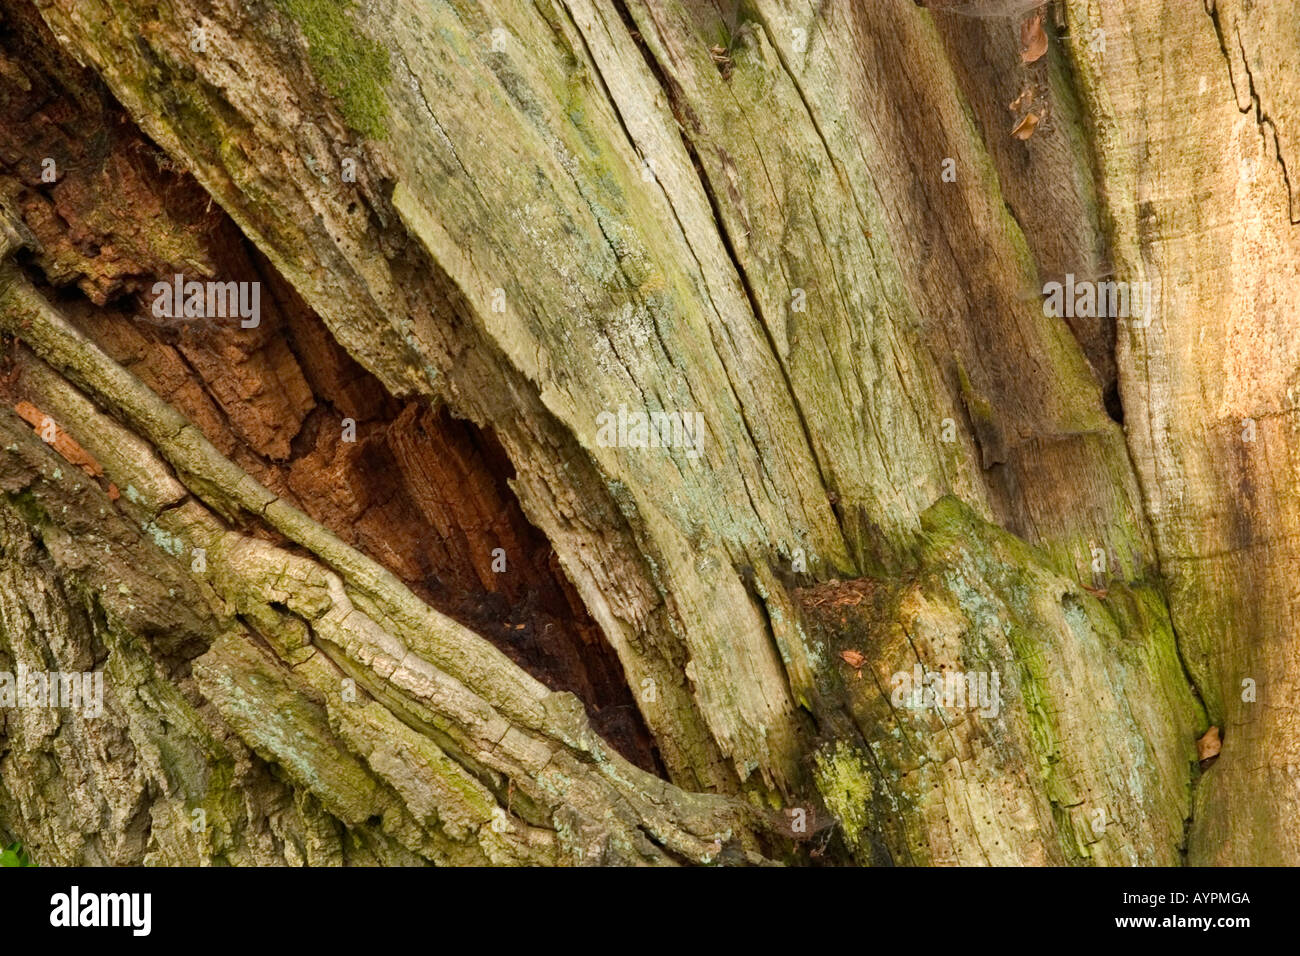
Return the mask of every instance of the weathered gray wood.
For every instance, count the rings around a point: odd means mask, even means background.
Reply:
[[[514,467],[513,489],[617,655],[673,786],[611,755],[575,710],[470,631],[427,607],[392,574],[260,485],[9,270],[4,326],[46,362],[50,402],[72,381],[133,435],[149,469],[104,446],[96,455],[116,485],[158,495],[139,517],[212,542],[221,596],[271,644],[269,653],[226,615],[196,667],[196,688],[245,746],[379,859],[517,862],[756,860],[795,853],[777,833],[798,809],[834,822],[837,855],[864,863],[1179,863],[1189,817],[1193,860],[1293,862],[1294,722],[1285,698],[1294,624],[1294,384],[1295,207],[1286,175],[1298,88],[1285,60],[1285,17],[1234,3],[1171,14],[1172,0],[1063,4],[1068,31],[1035,63],[1021,62],[1016,19],[958,17],[906,1],[710,4],[666,0],[177,2],[164,8],[105,0],[39,0],[40,14],[61,45],[98,74],[140,127],[194,176],[320,316],[336,339],[394,395],[426,395],[495,433]],[[1070,322],[1044,313],[1041,283],[1064,272],[1157,285],[1160,309],[1149,326]],[[999,675],[997,713],[899,707],[890,685],[913,668]],[[700,450],[604,445],[598,416],[621,409],[702,415]],[[221,517],[258,521],[311,553],[310,560],[218,525]],[[1029,140],[1013,139],[1006,99],[1028,89],[1041,124]],[[526,827],[508,838],[481,829],[514,788]],[[1201,777],[1194,745],[1211,722],[1226,728],[1224,756]],[[351,710],[330,696],[344,673],[371,695]],[[1244,676],[1267,688],[1267,703],[1237,704]],[[1125,425],[1108,417],[1106,399],[1117,377]],[[1269,794],[1253,814],[1234,813],[1252,792]],[[1239,441],[1244,417],[1258,420],[1258,441]]]

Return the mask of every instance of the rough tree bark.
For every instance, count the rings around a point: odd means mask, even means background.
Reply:
[[[1290,182],[1300,124],[1300,10],[1294,0],[933,0],[3,0],[0,4],[0,329],[7,336],[0,435],[0,670],[104,671],[104,715],[45,708],[0,709],[0,838],[19,838],[41,863],[672,863],[1049,864],[1300,863],[1295,626],[1299,613],[1300,182]],[[262,322],[156,319],[151,289],[179,273],[187,280],[262,283]],[[1064,277],[1151,285],[1154,307],[1130,319],[1049,316],[1040,290]],[[701,415],[700,445],[640,448],[603,440],[600,415],[621,410]],[[997,675],[999,707],[916,706],[893,691],[911,673]],[[1217,726],[1223,752],[1202,762],[1197,740]]]

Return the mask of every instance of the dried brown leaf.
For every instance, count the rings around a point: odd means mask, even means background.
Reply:
[[[1031,112],[1025,115],[1012,131],[1012,135],[1016,138],[1022,140],[1028,140],[1032,135],[1039,122],[1039,116]]]
[[[1040,12],[1024,20],[1021,25],[1021,57],[1023,63],[1032,63],[1038,60],[1046,53],[1048,45],[1048,38],[1042,26],[1043,14]]]

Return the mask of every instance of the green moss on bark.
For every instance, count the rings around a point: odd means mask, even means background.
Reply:
[[[344,118],[359,132],[368,137],[381,139],[387,132],[387,101],[384,89],[392,72],[388,53],[383,46],[359,32],[350,15],[351,2],[334,0],[276,0],[302,31],[308,45],[308,55],[317,78],[334,97]]]

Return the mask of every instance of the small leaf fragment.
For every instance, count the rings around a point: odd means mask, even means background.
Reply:
[[[1208,730],[1197,742],[1198,760],[1204,761],[1216,756],[1221,752],[1221,741],[1218,726],[1211,726]]]

